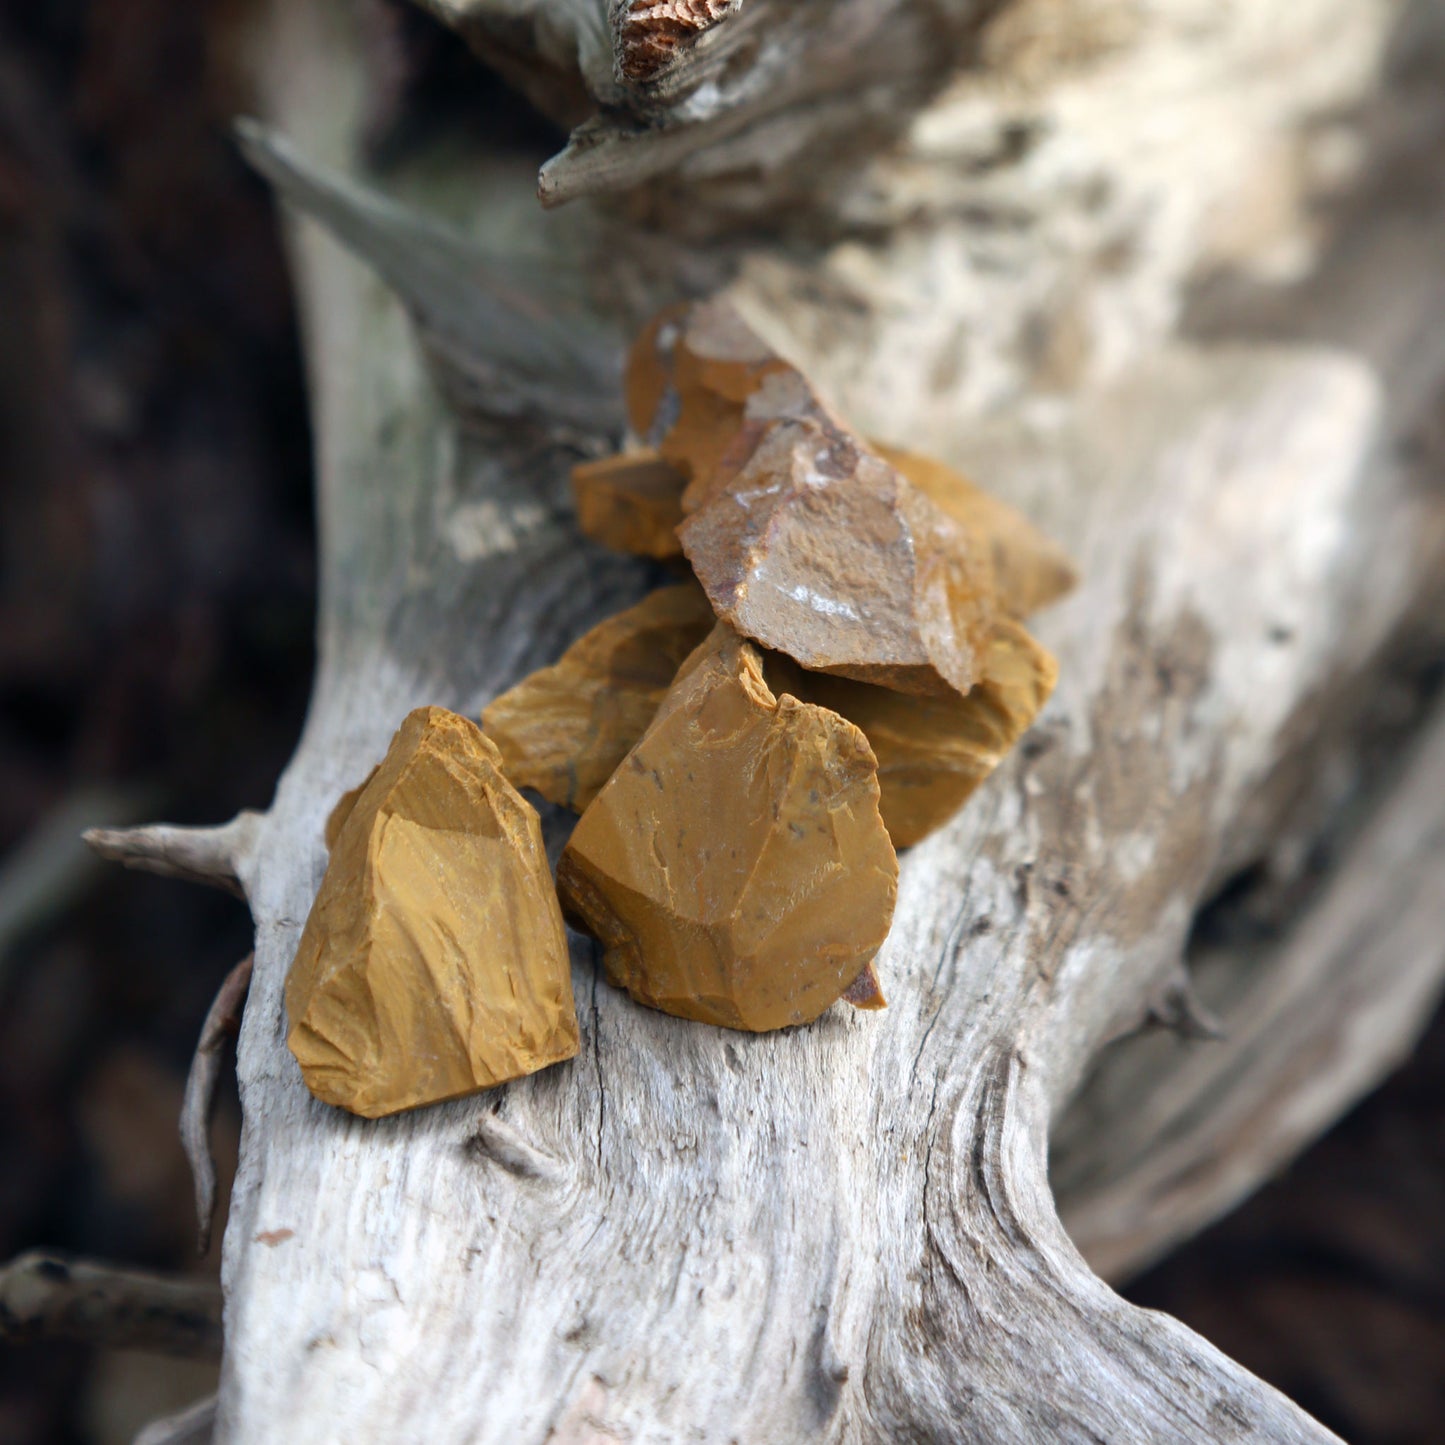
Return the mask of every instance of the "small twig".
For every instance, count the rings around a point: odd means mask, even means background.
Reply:
[[[1219,1042],[1227,1037],[1223,1022],[1199,999],[1189,972],[1181,967],[1181,971],[1165,983],[1149,1007],[1148,1022],[1173,1031],[1184,1040]]]
[[[254,955],[248,955],[227,974],[206,1016],[189,1072],[180,1121],[180,1138],[193,1175],[197,1216],[199,1253],[204,1255],[209,1249],[216,1198],[216,1174],[209,1133],[224,1047],[238,1032],[252,971]]]
[[[210,1358],[219,1358],[222,1339],[222,1298],[219,1286],[210,1280],[179,1278],[33,1250],[0,1267],[0,1341],[15,1344],[65,1339],[100,1346],[145,1349],[171,1355]]]
[[[246,896],[239,877],[239,866],[252,844],[263,815],[247,809],[222,826],[198,828],[159,824],[126,829],[92,829],[83,834],[86,843],[100,855],[131,868],[222,888],[240,897]]]
[[[212,1437],[217,1411],[217,1398],[214,1394],[198,1400],[180,1411],[150,1422],[134,1438],[133,1445],[205,1445]]]

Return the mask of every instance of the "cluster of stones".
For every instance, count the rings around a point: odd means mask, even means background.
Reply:
[[[574,471],[578,521],[586,535],[622,551],[673,561],[686,578],[593,628],[557,661],[496,698],[477,725],[438,708],[411,714],[376,773],[338,805],[327,831],[333,856],[287,984],[290,1041],[313,1093],[363,1114],[380,1114],[473,1091],[571,1056],[579,1047],[562,915],[601,942],[607,978],[643,1004],[694,1020],[754,1032],[810,1022],[840,998],[864,1009],[884,1006],[873,961],[891,925],[900,849],[944,824],[1026,730],[1053,688],[1056,666],[1019,620],[1073,585],[1068,560],[1021,516],[938,462],[863,441],[722,301],[664,311],[636,342],[626,374],[632,449]],[[551,886],[536,815],[517,790],[525,787],[581,815]]]

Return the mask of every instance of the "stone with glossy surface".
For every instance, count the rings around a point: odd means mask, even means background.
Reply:
[[[656,559],[679,556],[682,548],[675,531],[683,516],[681,499],[687,476],[654,451],[629,452],[576,466],[571,475],[578,526],[585,536],[615,550]]]
[[[494,700],[482,713],[483,728],[500,752],[505,771],[515,786],[532,788],[554,803],[580,812],[588,806],[649,725],[682,664],[715,625],[715,617],[697,584],[691,582],[656,591],[634,606],[596,626],[570,647],[556,664],[532,674]]]
[[[558,884],[568,915],[602,942],[608,978],[643,1003],[686,1018],[760,1032],[814,1019],[859,978],[886,937],[896,896],[897,860],[879,815],[876,763],[862,732],[833,712],[768,689],[759,650],[720,625],[687,663],[648,730],[580,820],[559,865]]]
[[[502,773],[500,756],[474,723],[443,708],[419,708],[406,718],[378,770],[334,810],[328,831],[333,841],[330,862],[303,932],[286,984],[288,1042],[311,1092],[323,1101],[372,1118],[456,1097],[527,1074],[575,1055],[579,1045],[566,940],[537,816]]]
[[[964,693],[974,684],[996,607],[989,558],[970,533],[953,521],[894,469],[826,415],[800,415],[795,383],[769,378],[748,405],[749,424],[758,441],[735,471],[721,466],[679,531],[683,549],[717,614],[746,636],[793,658],[804,667],[924,695]]]
[[[912,846],[950,820],[1023,735],[1051,694],[1057,678],[1057,662],[1018,622],[1004,618],[996,623],[985,650],[981,678],[966,696],[922,698],[847,680],[808,674],[797,684],[805,698],[836,711],[862,729],[877,758],[883,820],[896,847]]]

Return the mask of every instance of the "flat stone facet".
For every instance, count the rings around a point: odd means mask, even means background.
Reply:
[[[568,915],[602,942],[608,979],[644,1004],[684,1017],[738,1029],[761,1031],[812,1021],[860,977],[887,935],[896,895],[897,859],[879,815],[876,762],[861,731],[829,710],[769,690],[758,650],[721,624],[684,666],[648,730],[581,818],[558,866],[558,886]]]
[[[579,1042],[565,934],[536,813],[506,780],[497,750],[471,721],[442,708],[421,708],[408,715],[378,769],[356,794],[344,797],[330,819],[331,857],[287,980],[288,1042],[311,1092],[323,1101],[372,1118],[456,1097],[528,1074],[577,1054]]]
[[[532,788],[553,803],[579,811],[585,810],[649,725],[682,663],[715,626],[715,619],[704,595],[694,582],[657,590],[631,608],[604,621],[573,644],[555,664],[530,675],[494,700],[482,713],[482,727],[500,752],[504,769],[515,786]]]

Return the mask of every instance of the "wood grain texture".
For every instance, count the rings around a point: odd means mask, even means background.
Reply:
[[[470,713],[645,587],[646,568],[591,547],[576,534],[565,499],[572,449],[506,428],[465,432],[434,391],[403,309],[368,271],[307,224],[293,238],[315,404],[323,542],[319,677],[304,737],[269,809],[232,861],[257,921],[256,967],[239,1050],[245,1129],[225,1253],[227,1347],[216,1429],[221,1440],[307,1439],[468,1441],[1323,1440],[1321,1427],[1177,1323],[1127,1305],[1093,1273],[1061,1226],[1047,1179],[1050,1130],[1107,1043],[1133,1031],[1180,982],[1184,944],[1201,898],[1273,833],[1272,781],[1299,746],[1298,719],[1340,672],[1379,652],[1440,562],[1440,501],[1392,457],[1445,378],[1428,306],[1382,329],[1369,311],[1324,344],[1166,342],[1182,279],[1223,251],[1173,229],[1232,186],[1182,170],[1190,196],[1144,208],[1129,236],[1169,244],[1078,268],[1098,303],[1091,343],[1066,366],[1065,302],[1043,298],[1069,269],[1067,207],[1034,215],[986,267],[987,236],[951,203],[868,246],[743,253],[733,295],[768,323],[864,432],[941,453],[1070,544],[1084,582],[1038,626],[1062,664],[1059,688],[1026,745],[982,787],[957,821],[903,857],[895,924],[878,962],[889,1009],[863,1015],[840,1006],[806,1029],[748,1038],[644,1011],[600,979],[590,948],[573,946],[583,1052],[571,1063],[485,1096],[371,1124],[313,1102],[284,1044],[283,980],[324,865],[323,821],[339,794],[360,781],[409,707],[430,702]],[[283,7],[270,45],[270,109],[309,158],[346,165],[356,78],[331,10]],[[1301,1054],[1311,1130],[1395,1057],[1438,979],[1442,959],[1421,944],[1428,871],[1410,875],[1416,910],[1397,940],[1393,1003],[1349,1040],[1350,1080],[1321,1103]],[[477,245],[545,256],[564,234],[509,202],[516,171],[494,158],[470,169]],[[1284,1018],[1316,967],[1347,1000],[1375,953],[1304,947],[1260,962],[1278,974]],[[1357,95],[1370,69],[1366,56],[1270,91],[1280,129],[1321,96]],[[1080,1177],[1117,1182],[1151,1240],[1153,1183],[1097,1135]],[[1357,868],[1430,826],[1386,813]],[[1043,314],[1058,372],[1020,361],[1029,310]],[[1243,65],[1258,23],[1233,13],[1212,56]],[[1339,0],[1332,12],[1374,36],[1387,9]],[[1220,1073],[1248,1057],[1254,1035],[1217,1043]],[[1214,1144],[1206,1130],[1168,1156],[1174,1172]],[[1304,1136],[1245,1157],[1255,1178]],[[1411,408],[1384,386],[1409,356]],[[1284,1049],[1308,1049],[1324,1034],[1303,1021]],[[1020,205],[1047,171],[1014,171]],[[1259,175],[1235,150],[1236,184]],[[1232,142],[1260,117],[1244,105]],[[1253,1076],[1278,1091],[1287,1071]]]

